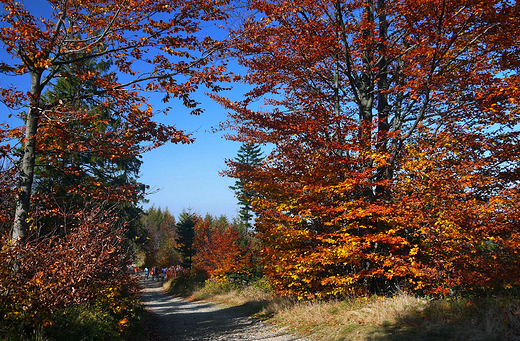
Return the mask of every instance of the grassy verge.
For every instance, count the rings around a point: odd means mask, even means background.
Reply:
[[[345,300],[332,302],[294,302],[270,308],[273,312],[273,319],[278,323],[289,326],[300,333],[311,335],[313,339],[326,340],[462,340],[520,340],[520,304],[518,299],[503,298],[469,299],[453,299],[427,300],[404,294],[391,297],[377,297]]]
[[[250,305],[253,315],[290,328],[293,332],[313,340],[337,341],[342,340],[400,341],[427,340],[520,340],[520,300],[518,296],[506,297],[431,299],[422,298],[402,293],[393,297],[378,297],[354,298],[332,301],[301,301],[277,297],[269,289],[268,285],[263,279],[248,285],[240,285],[226,281],[208,281],[191,286],[192,290],[183,293],[196,300],[212,300],[236,306]]]

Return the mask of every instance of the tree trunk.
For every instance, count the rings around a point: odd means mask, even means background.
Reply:
[[[16,201],[16,208],[11,238],[14,242],[21,242],[25,238],[29,224],[29,216],[31,200],[31,196],[34,173],[37,141],[36,136],[40,114],[40,97],[42,89],[41,82],[41,71],[31,72],[31,78],[30,105],[27,113],[25,138],[22,159],[18,169],[19,177],[17,186],[18,191]]]

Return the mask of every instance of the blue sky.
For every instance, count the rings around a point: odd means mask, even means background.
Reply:
[[[142,158],[141,176],[139,181],[150,186],[155,193],[148,196],[149,203],[143,205],[145,209],[152,206],[166,208],[177,217],[185,209],[192,208],[191,212],[200,214],[225,215],[231,218],[237,215],[237,200],[229,186],[234,184],[235,180],[220,176],[219,172],[226,168],[225,159],[233,159],[236,155],[241,143],[224,140],[223,132],[212,133],[212,127],[216,126],[222,121],[226,119],[226,110],[206,96],[202,90],[197,94],[197,98],[205,112],[199,116],[191,116],[182,104],[168,103],[174,108],[168,115],[160,114],[156,116],[156,121],[170,125],[175,124],[177,129],[192,133],[196,140],[192,145],[180,145],[169,144],[144,154]],[[27,90],[29,85],[29,75],[10,78],[3,75],[0,79],[0,86],[7,87],[14,81],[19,90]],[[37,16],[46,11],[41,0],[22,0],[32,14]],[[8,112],[0,104],[0,122],[8,121],[10,125],[21,124],[19,119],[7,119]],[[156,110],[161,110],[165,105],[158,99],[149,100]],[[0,61],[12,62],[11,58],[0,49]],[[242,91],[233,90],[234,97],[239,96]]]
[[[164,208],[168,207],[169,211],[176,216],[185,209],[192,208],[192,213],[219,215],[223,214],[230,218],[237,215],[237,200],[229,186],[233,185],[236,180],[220,176],[219,172],[226,168],[225,159],[233,159],[236,155],[241,143],[225,140],[222,132],[212,133],[212,128],[218,125],[222,121],[226,119],[226,110],[200,92],[197,97],[205,111],[201,116],[191,116],[182,105],[174,106],[176,110],[172,110],[170,114],[157,116],[157,121],[168,124],[175,124],[177,128],[192,133],[196,139],[194,143],[189,145],[173,144],[165,145],[143,155],[140,181],[149,185],[154,189],[160,189],[157,193],[148,196],[149,202],[145,207],[154,206]]]

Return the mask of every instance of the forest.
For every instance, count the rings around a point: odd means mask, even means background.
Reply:
[[[0,37],[3,47],[0,62],[0,98],[2,109],[0,127],[0,328],[23,339],[43,330],[50,339],[67,332],[63,321],[83,307],[93,310],[108,324],[101,339],[127,339],[139,317],[138,284],[129,269],[140,254],[144,264],[166,266],[182,264],[188,275],[209,278],[265,278],[277,295],[303,300],[327,300],[345,297],[385,296],[400,292],[439,298],[460,295],[508,295],[518,291],[520,267],[520,3],[516,0],[250,0],[244,1],[222,0],[48,0],[48,13],[14,0],[0,0]],[[177,126],[160,123],[159,116],[183,106],[193,115],[208,115],[194,96],[204,92],[229,113],[220,128],[229,140],[243,143],[237,157],[230,155],[223,175],[235,179],[238,217],[201,216],[184,211],[177,219],[165,208],[143,208],[151,188],[139,180],[142,154],[165,145],[198,143],[190,133]],[[228,90],[239,83],[249,88],[238,100]],[[156,110],[149,94],[160,94],[166,109]],[[11,85],[14,78],[26,86]]]

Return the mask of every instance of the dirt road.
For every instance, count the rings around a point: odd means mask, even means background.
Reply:
[[[159,341],[193,341],[197,340],[254,341],[264,340],[283,341],[304,341],[278,328],[250,317],[251,310],[246,307],[231,307],[204,302],[191,302],[184,299],[167,295],[161,288],[162,283],[150,280],[142,281],[142,302],[152,314],[152,320],[150,324],[150,340]]]

